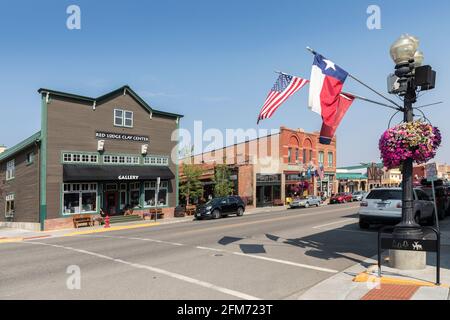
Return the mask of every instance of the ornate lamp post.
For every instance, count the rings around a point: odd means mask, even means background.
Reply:
[[[404,122],[413,122],[414,118],[413,106],[417,99],[417,95],[418,89],[423,90],[433,89],[435,84],[435,79],[436,73],[432,70],[430,66],[422,66],[424,59],[423,53],[418,50],[419,44],[419,40],[415,37],[408,35],[403,35],[393,43],[390,49],[391,56],[396,65],[395,75],[389,77],[389,83],[396,84],[394,88],[389,88],[390,93],[398,94],[404,98],[404,105],[402,110],[404,115]],[[419,238],[422,234],[421,227],[415,219],[413,185],[413,159],[409,159],[403,162],[402,175],[403,175],[402,192],[402,219],[401,223],[397,225],[394,231],[395,236],[403,238]]]

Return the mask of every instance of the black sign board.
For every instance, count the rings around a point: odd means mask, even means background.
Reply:
[[[435,240],[417,240],[390,238],[381,238],[381,249],[388,249],[405,251],[428,252],[438,252],[437,241]]]
[[[96,138],[98,139],[119,140],[124,141],[139,142],[143,142],[148,143],[149,141],[149,137],[147,136],[134,135],[130,134],[118,133],[105,132],[97,131],[96,134]]]
[[[403,239],[393,234],[395,227],[391,226],[387,226],[379,229],[378,234],[378,275],[381,279],[382,271],[382,250],[384,249],[404,251],[425,252],[432,252],[436,253],[436,285],[440,285],[440,256],[441,258],[440,249],[440,233],[439,229],[432,227],[422,227],[423,238],[419,239]],[[435,239],[429,239],[431,234],[435,233]]]

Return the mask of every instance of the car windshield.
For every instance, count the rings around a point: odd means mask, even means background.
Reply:
[[[400,190],[372,190],[367,197],[367,199],[371,200],[375,199],[386,200],[401,200],[402,198],[402,191]]]

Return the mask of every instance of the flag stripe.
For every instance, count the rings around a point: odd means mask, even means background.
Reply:
[[[292,89],[282,97],[282,99],[278,104],[273,106],[268,112],[268,118],[270,118],[273,114],[281,105],[283,103],[293,94],[299,90],[306,84],[303,79],[296,79]]]
[[[299,90],[310,81],[303,79],[285,74],[280,74],[275,84],[267,96],[262,108],[258,117],[258,124],[260,120],[261,120],[270,118],[281,105],[291,96]]]

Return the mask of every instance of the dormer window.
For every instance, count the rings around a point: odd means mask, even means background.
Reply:
[[[120,109],[114,109],[114,126],[124,127],[131,128],[133,127],[133,112],[131,111]]]

